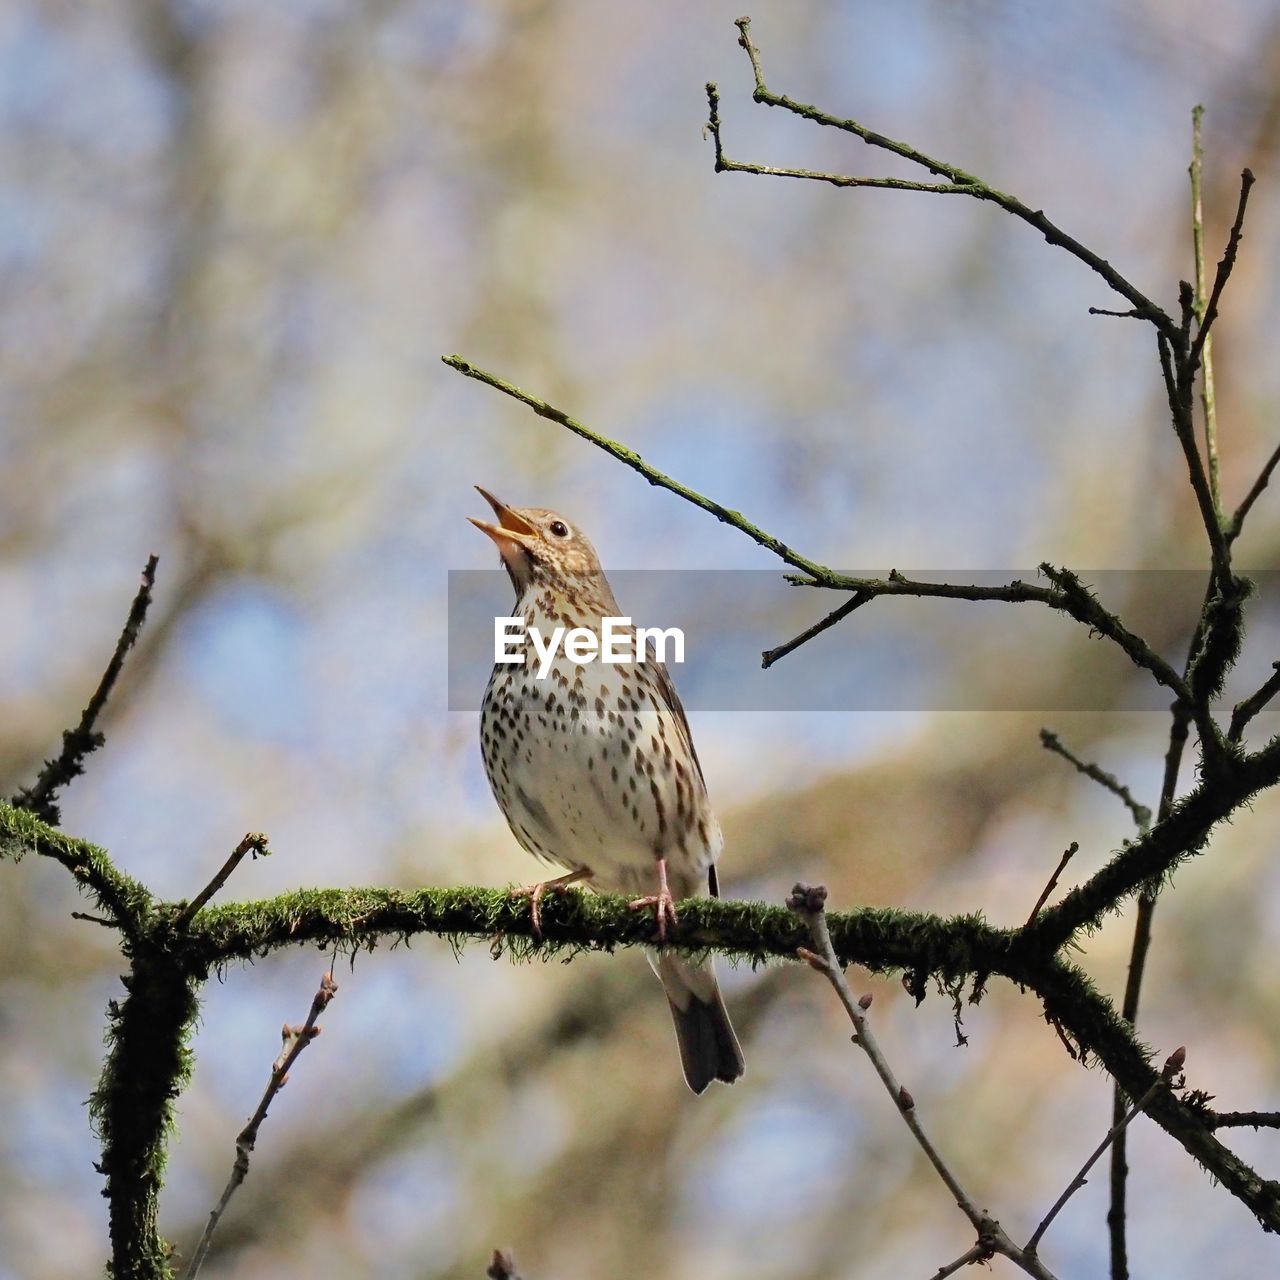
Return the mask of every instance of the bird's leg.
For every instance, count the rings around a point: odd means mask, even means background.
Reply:
[[[570,885],[591,879],[592,871],[585,869],[579,869],[553,879],[515,888],[510,891],[510,897],[529,897],[532,931],[535,938],[542,940],[541,920],[541,899],[548,893],[565,893]]]
[[[659,857],[657,861],[659,881],[659,890],[657,894],[644,896],[631,901],[628,905],[631,910],[638,910],[648,907],[655,907],[659,942],[666,942],[668,930],[668,920],[671,926],[678,926],[678,918],[673,897],[668,884],[666,862],[665,858]]]

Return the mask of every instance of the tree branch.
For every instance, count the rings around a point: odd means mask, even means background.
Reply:
[[[1242,1127],[1280,1129],[1280,1112],[1248,1111],[1212,1113],[1205,1118],[1206,1126],[1212,1130],[1223,1128]]]
[[[849,599],[815,623],[782,645],[766,651],[762,655],[762,668],[767,669],[779,660],[847,617],[874,597],[868,593],[860,591],[854,593]]]
[[[151,555],[143,569],[141,585],[134,599],[110,660],[76,727],[63,733],[63,748],[56,758],[47,760],[31,787],[20,790],[12,799],[13,805],[26,809],[43,821],[56,827],[61,817],[57,797],[58,791],[84,772],[83,759],[106,742],[104,735],[96,729],[96,724],[121,672],[125,657],[137,640],[151,602],[158,557]]]
[[[1239,743],[1248,724],[1272,699],[1280,689],[1280,662],[1273,663],[1273,674],[1253,694],[1235,705],[1232,714],[1228,734],[1228,742]]]
[[[1197,105],[1192,112],[1192,157],[1189,167],[1192,209],[1192,228],[1194,267],[1194,310],[1197,322],[1203,331],[1206,316],[1207,296],[1205,265],[1202,187],[1203,161],[1202,133],[1203,105]],[[1216,407],[1211,337],[1206,331],[1203,344],[1201,394],[1204,439],[1210,491],[1214,506],[1221,516],[1220,464],[1217,444]]]
[[[1276,466],[1280,464],[1280,445],[1272,453],[1249,491],[1236,510],[1226,530],[1226,536],[1229,543],[1235,541],[1241,534],[1245,520],[1253,506],[1268,484]]]
[[[1038,938],[1038,945],[1057,950],[1079,930],[1096,928],[1106,913],[1116,909],[1128,896],[1150,882],[1158,881],[1185,859],[1200,852],[1211,829],[1260,790],[1280,781],[1280,738],[1256,754],[1235,762],[1225,773],[1202,779],[1198,787],[1171,806],[1167,816],[1133,841],[1128,843],[1090,879],[1070,892],[1058,905],[1043,913],[1026,932]]]
[[[1064,745],[1056,734],[1047,729],[1040,730],[1040,740],[1045,749],[1062,757],[1081,773],[1093,780],[1120,799],[1130,813],[1139,831],[1145,831],[1150,825],[1151,811],[1135,799],[1127,786],[1095,763],[1082,760]]]
[[[1036,1253],[1040,1241],[1050,1226],[1072,1195],[1086,1184],[1088,1172],[1137,1115],[1147,1107],[1162,1086],[1173,1079],[1185,1059],[1185,1049],[1179,1048],[1166,1061],[1162,1074],[1162,1080],[1151,1087],[1148,1092],[1118,1118],[1099,1145],[1088,1158],[1040,1223],[1025,1247],[1028,1253]]]
[[[1098,274],[1112,290],[1124,297],[1141,317],[1148,320],[1161,332],[1175,337],[1179,330],[1172,317],[1143,294],[1104,259],[1061,230],[1040,210],[1034,210],[1012,195],[1000,191],[973,174],[923,153],[910,145],[872,131],[852,119],[842,119],[769,90],[765,82],[759,52],[750,37],[750,18],[739,18],[735,24],[740,31],[739,44],[747,53],[755,79],[754,100],[765,105],[781,108],[814,123],[853,134],[872,147],[879,148],[919,166],[935,176],[947,179],[947,184],[924,184],[906,189],[956,192],[994,204],[1037,230],[1050,245],[1062,248]],[[868,181],[843,185],[871,185]],[[712,135],[718,137],[718,121]],[[717,160],[722,156],[717,145]]]
[[[774,176],[816,181],[844,188],[865,188],[912,191],[939,194],[978,195],[978,188],[952,183],[925,183],[896,178],[854,176],[795,168],[782,168],[730,160],[723,150],[719,112],[719,93],[716,85],[709,81],[706,85],[709,109],[707,132],[713,139],[715,151],[715,168],[717,172],[741,172],[763,176]]]
[[[682,484],[644,461],[638,453],[596,432],[567,414],[495,375],[477,367],[458,354],[442,356],[442,361],[465,376],[486,384],[523,403],[540,416],[561,426],[592,443],[641,475],[652,485],[664,488],[743,532],[755,542],[794,567],[800,569],[824,585],[838,585],[831,571],[811,561],[743,517],[740,512],[729,509]]]
[[[139,936],[153,908],[152,896],[142,884],[117,868],[107,851],[89,842],[72,837],[42,821],[29,811],[0,802],[0,858],[18,862],[28,853],[56,860],[69,871],[79,887],[130,937]]]
[[[282,1032],[283,1047],[273,1064],[269,1081],[257,1108],[236,1139],[236,1154],[231,1174],[220,1198],[213,1210],[185,1274],[185,1280],[195,1280],[205,1260],[214,1232],[234,1193],[246,1178],[249,1170],[249,1157],[255,1147],[259,1130],[266,1117],[270,1105],[287,1081],[289,1071],[300,1054],[319,1033],[318,1019],[338,991],[331,966],[322,978],[304,1025],[298,1026],[284,1025]]]
[[[228,880],[245,856],[252,852],[254,859],[271,855],[266,836],[261,833],[248,833],[242,839],[222,866],[206,886],[179,914],[174,923],[175,929],[182,930]]]
[[[1242,237],[1244,220],[1249,197],[1255,178],[1251,170],[1246,167],[1241,174],[1241,184],[1236,213],[1224,252],[1216,271],[1214,283],[1195,337],[1190,346],[1189,355],[1190,372],[1194,375],[1201,359],[1213,325],[1218,316],[1221,296],[1234,268]]]
[[[864,1051],[918,1145],[977,1234],[975,1249],[1006,1256],[1028,1274],[1043,1280],[1054,1280],[1053,1274],[1035,1257],[1034,1248],[1020,1249],[993,1216],[978,1207],[922,1127],[913,1096],[899,1083],[872,1030],[867,1012],[872,1002],[869,994],[856,1000],[840,966],[826,922],[825,904],[827,893],[825,887],[796,884],[786,903],[806,923],[817,950],[816,954],[801,947],[799,956],[828,979],[855,1028],[852,1042]]]
[[[1063,872],[1070,861],[1078,851],[1079,847],[1078,843],[1074,841],[1066,848],[1055,869],[1035,903],[1024,926],[1028,927],[1032,924],[1055,889]]]
[[[893,595],[1017,603],[1037,602],[1064,613],[1119,645],[1132,661],[1181,698],[1190,699],[1190,689],[1174,669],[1139,636],[1128,629],[1118,617],[1104,608],[1073,572],[1043,563],[1039,568],[1054,585],[1044,587],[1019,581],[995,587],[910,580],[893,570],[886,579],[869,579],[840,574],[803,556],[751,522],[651,466],[631,449],[598,433],[548,403],[456,355],[442,356],[443,362],[468,377],[481,382],[530,407],[537,415],[563,426],[592,443],[643,476],[651,484],[662,487],[734,527],[805,575],[798,583],[852,592],[861,598],[857,604],[841,605],[828,619],[784,645],[764,655],[766,667],[870,599]]]

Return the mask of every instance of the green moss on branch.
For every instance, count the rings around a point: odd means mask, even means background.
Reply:
[[[119,870],[105,850],[89,842],[68,835],[21,808],[0,801],[0,859],[7,858],[15,862],[30,854],[51,858],[62,864],[94,902],[119,923],[126,934],[137,936],[154,904],[151,895],[141,883]]]

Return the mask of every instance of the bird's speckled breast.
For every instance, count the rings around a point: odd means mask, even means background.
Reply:
[[[572,870],[588,869],[599,889],[625,893],[651,892],[656,858],[665,856],[676,897],[705,891],[706,871],[719,855],[722,839],[682,722],[663,696],[655,664],[573,663],[560,654],[543,679],[535,678],[535,659],[530,645],[524,665],[499,664],[492,673],[481,711],[481,743],[486,771],[495,795],[518,840],[528,851]],[[535,607],[523,615],[547,634],[562,619]]]

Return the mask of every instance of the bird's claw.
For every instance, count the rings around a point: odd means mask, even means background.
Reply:
[[[628,902],[629,909],[635,911],[651,907],[655,908],[658,940],[664,944],[667,940],[669,924],[673,929],[679,922],[674,900],[668,888],[664,885],[658,894],[643,896]]]
[[[511,889],[509,896],[513,898],[528,897],[530,901],[530,912],[532,932],[535,939],[541,941],[543,937],[541,914],[541,901],[549,893],[562,895],[567,893],[570,885],[589,878],[589,874],[571,873],[570,875]]]

